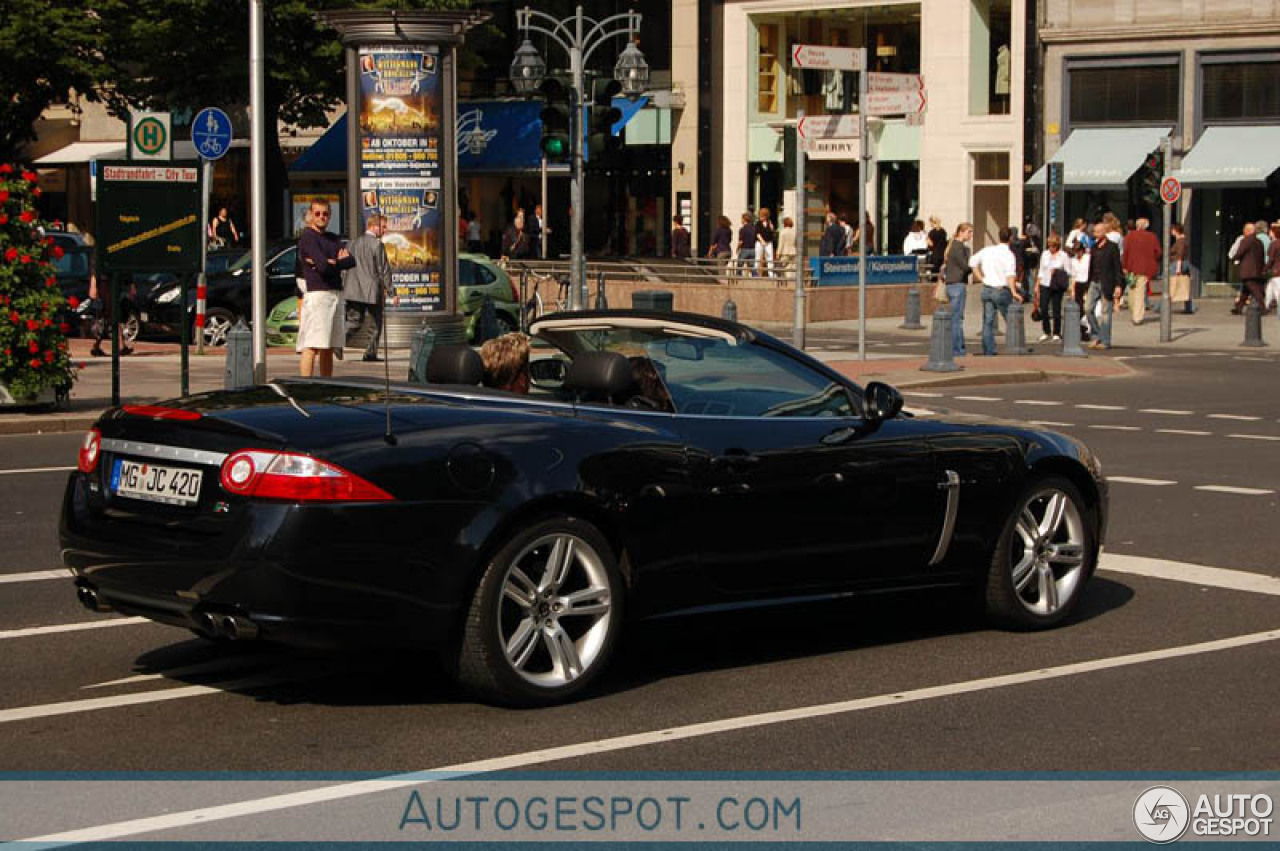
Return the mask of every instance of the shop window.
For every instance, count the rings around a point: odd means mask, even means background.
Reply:
[[[1008,115],[1011,109],[1012,59],[1012,12],[1010,0],[970,0],[970,113],[974,115]]]
[[[1280,120],[1280,58],[1272,61],[1240,62],[1206,62],[1202,67],[1202,112],[1205,121],[1225,121],[1257,119]]]
[[[998,242],[998,231],[1009,224],[1010,160],[1009,151],[994,152],[975,152],[971,154],[972,182],[971,206],[975,228],[974,245],[975,250]]]
[[[1071,125],[1168,122],[1177,124],[1179,117],[1179,67],[1175,61],[1157,65],[1117,65],[1074,67],[1069,69],[1069,120]]]
[[[780,59],[779,54],[779,28],[777,24],[761,24],[758,29],[757,88],[758,101],[757,109],[760,114],[773,114],[778,112]]]

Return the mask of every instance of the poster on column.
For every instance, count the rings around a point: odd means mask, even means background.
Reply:
[[[432,312],[444,310],[440,237],[441,142],[442,104],[438,48],[407,49],[402,46],[364,46],[359,49],[360,86],[359,121],[361,207],[364,224],[376,213],[388,217],[384,240],[392,272],[392,280],[399,302],[396,312]]]

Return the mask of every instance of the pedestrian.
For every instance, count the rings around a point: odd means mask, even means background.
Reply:
[[[301,375],[309,377],[317,373],[323,377],[332,375],[335,351],[340,351],[345,341],[345,313],[342,295],[342,271],[355,267],[355,262],[346,248],[341,246],[338,236],[327,230],[330,217],[329,201],[315,199],[310,206],[311,223],[299,237],[297,251],[302,260],[306,286],[305,311],[300,311],[299,346],[303,349],[300,370]]]
[[[789,217],[784,217],[783,226],[779,232],[777,254],[779,272],[780,276],[779,285],[783,284],[787,276],[793,269],[797,254],[796,231],[793,219]]]
[[[512,332],[485,342],[480,349],[480,355],[484,368],[484,385],[490,388],[527,395],[531,381],[529,368],[530,340],[524,333]]]
[[[239,242],[240,235],[229,215],[227,206],[220,206],[217,215],[208,223],[208,238],[211,247],[218,248],[227,247]]]
[[[1112,320],[1114,305],[1122,297],[1124,282],[1120,250],[1109,236],[1109,226],[1104,222],[1098,222],[1094,228],[1095,243],[1090,253],[1088,275],[1089,287],[1085,309],[1090,325],[1092,340],[1089,347],[1097,349],[1110,349],[1112,342]],[[1098,304],[1102,305],[1102,319],[1096,318],[1094,311]]]
[[[1263,246],[1264,252],[1269,250],[1271,238],[1270,235],[1270,224],[1265,220],[1260,220],[1255,223],[1255,234]]]
[[[517,211],[516,215],[503,234],[500,255],[502,260],[521,260],[528,259],[531,255],[531,246],[529,237],[525,230],[525,220],[523,211]]]
[[[1182,313],[1192,315],[1195,311],[1191,294],[1191,272],[1189,258],[1189,242],[1183,224],[1173,223],[1170,228],[1173,240],[1169,250],[1170,268],[1170,302],[1184,302]]]
[[[672,229],[670,237],[671,255],[675,259],[683,261],[688,260],[691,256],[691,239],[689,231],[684,227],[683,220],[678,214],[672,217]]]
[[[877,253],[877,245],[875,240],[876,232],[875,226],[871,219],[868,211],[864,215],[864,220],[862,228],[865,236],[868,254],[873,254]]]
[[[1009,303],[1013,300],[1024,301],[1018,289],[1018,268],[1016,259],[1011,249],[1012,229],[1006,226],[999,231],[997,244],[988,246],[973,255],[969,263],[978,281],[983,284],[982,296],[983,312],[982,341],[983,356],[993,356],[997,354],[995,340],[996,313],[1003,316],[1007,323]]]
[[[1125,273],[1133,276],[1133,286],[1129,294],[1129,303],[1133,325],[1141,325],[1144,321],[1149,291],[1149,282],[1158,275],[1162,252],[1158,238],[1149,230],[1150,222],[1147,218],[1141,217],[1135,223],[1135,228],[1125,235],[1123,243],[1122,264]]]
[[[741,215],[741,226],[738,231],[737,255],[738,276],[746,277],[749,273],[754,262],[757,239],[752,216],[749,211]]]
[[[1072,284],[1070,295],[1076,302],[1080,310],[1081,340],[1087,343],[1091,338],[1092,321],[1085,311],[1085,296],[1089,289],[1090,247],[1086,247],[1085,240],[1081,238],[1076,241],[1072,266]],[[1091,236],[1088,242],[1093,242]]]
[[[1037,281],[1039,266],[1044,244],[1041,230],[1033,220],[1028,219],[1023,230],[1022,250],[1020,254],[1024,275],[1020,280],[1025,282],[1026,291],[1034,291]]]
[[[378,349],[384,326],[384,307],[387,299],[398,301],[393,290],[389,260],[382,239],[386,231],[386,217],[376,213],[369,218],[366,231],[350,243],[349,252],[357,265],[344,274],[344,296],[348,306],[359,313],[358,328],[362,328],[368,318],[372,323],[372,329],[363,358],[366,362],[379,362]]]
[[[1042,328],[1041,343],[1050,339],[1061,340],[1063,299],[1071,284],[1071,257],[1061,248],[1061,240],[1055,233],[1047,239],[1047,250],[1041,254],[1038,267],[1035,305],[1041,316]]]
[[[471,253],[483,253],[483,245],[482,226],[479,218],[473,211],[468,214],[467,241],[467,250]]]
[[[717,260],[720,275],[727,283],[730,260],[732,256],[732,246],[733,236],[731,222],[727,216],[721,215],[717,221],[717,228],[713,233],[707,256]]]
[[[771,219],[771,211],[766,207],[760,207],[755,225],[756,243],[756,273],[758,277],[762,274],[773,277],[773,263],[775,254],[776,228]]]
[[[949,241],[947,232],[943,226],[939,217],[932,215],[929,219],[930,229],[927,235],[929,246],[929,264],[932,274],[939,274],[942,270],[946,248]]]
[[[1267,254],[1263,244],[1256,232],[1256,224],[1250,223],[1239,247],[1240,276],[1242,283],[1242,293],[1247,293],[1246,300],[1251,295],[1264,316],[1269,313],[1265,303],[1264,283],[1267,278]],[[1232,313],[1239,314],[1243,308],[1233,308]]]
[[[528,255],[531,259],[541,259],[541,237],[542,233],[541,210],[541,205],[535,205],[533,212],[525,215],[526,233],[529,245]]]
[[[835,213],[828,212],[826,218],[827,226],[820,241],[820,256],[825,257],[844,256],[846,249],[846,230]]]
[[[1245,238],[1253,234],[1257,224],[1247,221],[1242,228],[1242,232],[1233,243],[1228,253],[1228,257],[1234,265],[1238,273],[1241,262],[1241,256],[1240,249]],[[1240,315],[1248,299],[1249,291],[1242,283],[1236,300],[1231,311],[1232,314]]]
[[[1082,244],[1087,248],[1091,247],[1091,239],[1088,233],[1086,223],[1083,218],[1076,218],[1064,244],[1064,248],[1074,255],[1076,252],[1077,245]]]
[[[941,270],[945,284],[952,322],[952,339],[953,355],[957,357],[965,355],[964,315],[965,311],[968,279],[970,272],[971,246],[973,227],[971,223],[962,222],[957,227],[953,237],[944,248],[943,259]]]
[[[910,230],[904,239],[902,249],[902,254],[922,257],[928,254],[929,250],[928,236],[925,231],[924,222],[918,219],[913,222]]]
[[[853,255],[857,254],[859,250],[858,231],[850,224],[850,214],[846,211],[839,214],[839,221],[844,233],[844,239],[843,243],[844,249],[842,253],[846,255]]]
[[[1267,256],[1267,273],[1269,278],[1266,288],[1264,305],[1265,309],[1272,309],[1273,305],[1280,313],[1280,221],[1271,223],[1270,234],[1271,238]]]

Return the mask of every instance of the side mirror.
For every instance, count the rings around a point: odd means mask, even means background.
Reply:
[[[865,389],[864,397],[865,415],[868,422],[877,423],[895,418],[902,410],[904,403],[903,397],[895,388],[882,382],[871,382]]]

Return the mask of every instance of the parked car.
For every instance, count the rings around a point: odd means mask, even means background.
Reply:
[[[80,240],[66,242],[62,256],[53,260],[54,275],[61,293],[68,301],[74,298],[77,303],[88,302],[91,272],[93,268],[93,248]],[[140,289],[145,290],[151,283],[147,277],[141,275],[134,278],[121,279],[119,301],[120,340],[127,345],[133,343],[141,333],[143,323],[138,294]],[[72,333],[83,333],[81,318],[84,314],[68,304],[62,308],[58,320],[71,326]],[[100,281],[100,294],[105,298],[107,282]],[[64,242],[55,235],[55,244],[62,246]],[[67,234],[76,237],[80,235]]]
[[[467,338],[472,341],[476,339],[479,316],[485,296],[493,300],[497,330],[500,335],[518,329],[519,293],[506,271],[486,256],[479,254],[461,254],[459,260],[459,307],[465,318]],[[298,300],[295,295],[276,304],[269,313],[267,324],[267,343],[273,346],[295,346],[299,322]],[[347,320],[348,333],[354,330],[359,317],[349,310]]]
[[[1047,629],[1070,619],[1094,571],[1107,526],[1108,490],[1099,462],[1082,442],[1042,428],[971,417],[911,417],[896,389],[877,382],[864,387],[776,338],[733,322],[690,314],[618,310],[549,315],[532,323],[535,357],[528,394],[482,388],[479,355],[467,345],[437,345],[427,362],[428,386],[354,378],[280,379],[267,386],[109,410],[86,435],[66,489],[60,527],[61,552],[83,604],[187,628],[215,640],[264,640],[306,646],[395,643],[436,649],[459,681],[482,698],[507,704],[544,705],[578,696],[607,668],[625,618],[665,617],[807,599],[955,588],[957,605],[982,607],[994,620],[1017,629]]]

